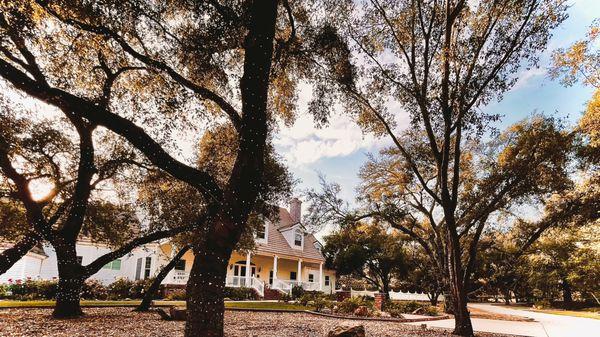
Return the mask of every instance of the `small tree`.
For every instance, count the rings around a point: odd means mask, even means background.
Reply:
[[[407,263],[404,242],[399,233],[388,234],[383,226],[375,224],[356,223],[345,227],[325,237],[325,246],[323,250],[328,267],[335,270],[338,275],[348,275],[363,279],[383,292],[389,298],[390,285],[394,279],[405,277],[407,270]]]

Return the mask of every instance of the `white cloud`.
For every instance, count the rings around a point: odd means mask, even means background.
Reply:
[[[363,134],[359,127],[351,121],[351,117],[337,115],[332,117],[328,126],[321,129],[315,127],[311,116],[307,114],[302,114],[291,128],[283,128],[276,138],[275,143],[288,163],[293,166],[302,166],[314,163],[323,158],[341,157],[349,155],[359,150],[371,150],[380,142],[373,135],[367,134]]]
[[[534,68],[522,70],[518,75],[518,79],[514,86],[513,86],[512,90],[516,90],[527,87],[533,83],[530,83],[540,76],[544,76],[547,72],[544,67],[534,67]]]

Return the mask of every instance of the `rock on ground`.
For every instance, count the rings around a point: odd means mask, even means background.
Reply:
[[[327,337],[365,337],[365,331],[364,326],[360,325],[352,327],[344,326],[339,326],[335,328],[328,333]]]

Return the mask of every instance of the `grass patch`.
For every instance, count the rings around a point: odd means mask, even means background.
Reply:
[[[586,318],[597,319],[595,320],[600,320],[600,313],[592,311],[586,311],[586,308],[581,311],[564,310],[556,309],[529,309],[532,311],[551,314],[567,316]]]
[[[0,308],[24,307],[47,308],[52,308],[55,304],[54,300],[21,301],[12,300],[0,300]],[[133,307],[138,305],[142,302],[138,300],[104,301],[98,300],[81,300],[81,307]],[[154,302],[154,306],[184,306],[186,301],[163,301],[159,300]]]
[[[273,302],[262,302],[249,301],[245,302],[225,302],[225,308],[255,309],[286,310],[311,310],[315,308],[293,303]],[[51,308],[55,305],[55,301],[51,300],[27,301],[4,300],[0,300],[0,308],[28,307],[41,308]],[[141,300],[105,301],[82,300],[81,303],[82,307],[133,307],[139,305]],[[153,302],[153,306],[185,306],[185,301],[175,301],[157,300]]]
[[[257,302],[249,301],[247,302],[226,302],[225,305],[226,308],[254,309],[282,310],[313,310],[314,308],[293,303],[277,302]]]

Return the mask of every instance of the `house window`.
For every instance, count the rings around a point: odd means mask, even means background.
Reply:
[[[150,257],[146,257],[145,260],[144,277],[144,279],[146,279],[150,277],[151,267],[151,262],[152,258]]]
[[[308,281],[310,282],[314,282],[314,274],[309,274],[308,277]]]
[[[290,280],[295,281],[297,278],[297,272],[292,271],[291,273],[290,271]]]
[[[266,237],[266,227],[265,229],[266,224],[262,226],[261,226],[257,229],[256,236],[259,240],[260,239],[264,240]]]
[[[325,281],[324,279],[325,286],[329,286],[330,284],[330,276],[327,275],[324,277]]]
[[[274,273],[272,269],[269,273],[269,284],[272,285],[273,283],[273,277]]]
[[[136,265],[136,269],[135,280],[140,280],[141,276],[142,261],[143,259],[138,257]]]
[[[77,263],[81,265],[83,261],[83,256],[77,256]]]
[[[185,271],[186,261],[182,259],[175,264],[174,269],[180,271]]]
[[[295,246],[302,246],[302,232],[300,230],[296,230],[295,233],[294,238],[294,242]]]
[[[119,259],[113,260],[115,261],[110,262],[103,266],[103,269],[116,270],[120,270],[121,268],[121,260]]]

